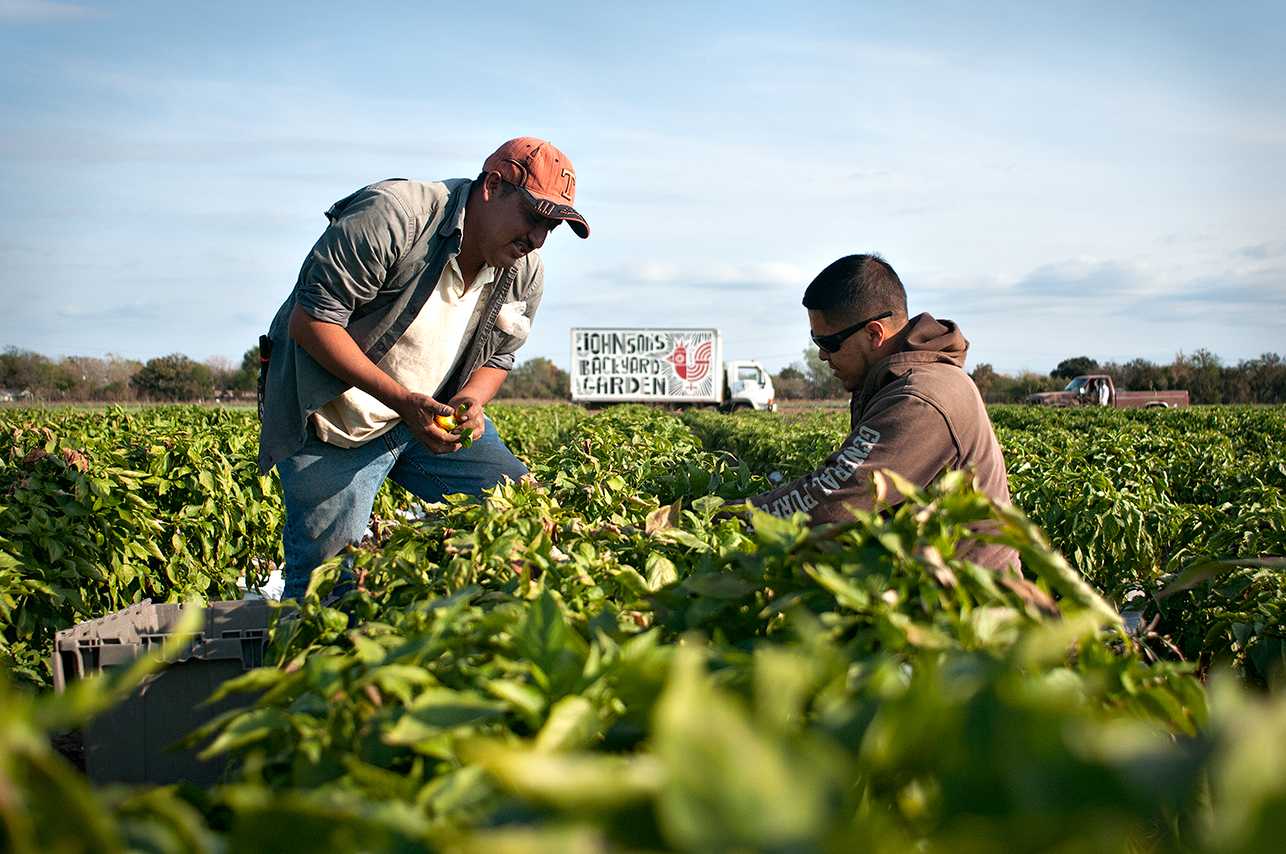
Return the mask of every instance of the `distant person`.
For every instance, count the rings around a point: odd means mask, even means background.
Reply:
[[[814,472],[749,500],[757,507],[780,517],[806,511],[814,523],[851,520],[853,508],[870,510],[875,503],[871,473],[888,468],[920,487],[927,486],[946,470],[972,469],[979,488],[996,502],[1010,502],[1004,459],[979,392],[964,369],[968,343],[954,323],[923,313],[908,319],[905,289],[894,269],[877,255],[852,255],[837,260],[818,274],[803,294],[813,339],[820,356],[851,394],[851,432],[837,450]],[[1017,553],[1007,547],[979,543],[966,555],[974,562],[995,569],[1018,565]],[[896,505],[902,497],[894,493],[888,497]]]
[[[259,464],[262,473],[277,467],[284,492],[285,598],[301,597],[315,566],[361,538],[367,527],[375,495],[387,477],[429,502],[451,493],[477,494],[505,478],[520,479],[527,471],[504,444],[482,409],[499,390],[527,336],[543,292],[543,266],[538,252],[551,231],[564,221],[582,239],[590,234],[586,220],[573,208],[577,178],[569,158],[547,141],[526,137],[508,141],[486,159],[478,178],[427,182],[391,179],[365,187],[332,205],[326,213],[330,223],[305,259],[293,291],[279,310],[260,349],[265,360]],[[466,407],[458,431],[445,430],[434,421]],[[462,448],[465,431],[474,441]]]
[[[1110,402],[1110,389],[1107,380],[1100,377],[1097,381],[1097,393],[1098,405],[1104,407],[1108,406]]]

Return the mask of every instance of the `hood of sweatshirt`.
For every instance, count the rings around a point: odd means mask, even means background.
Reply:
[[[941,363],[953,365],[963,370],[969,344],[953,321],[936,319],[927,313],[922,313],[910,319],[897,336],[900,342],[898,351],[877,363],[870,371],[865,379],[860,393],[854,396],[854,412],[861,410],[879,390],[905,374],[914,366]]]

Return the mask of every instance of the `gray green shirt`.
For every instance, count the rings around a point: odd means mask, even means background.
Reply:
[[[267,366],[258,464],[265,475],[280,461],[295,453],[308,438],[308,422],[311,414],[351,387],[328,372],[290,338],[287,324],[296,304],[314,318],[344,326],[371,361],[378,363],[409,326],[432,293],[448,260],[459,253],[465,205],[472,181],[423,182],[393,179],[365,187],[333,204],[325,213],[330,223],[304,261],[294,289],[278,311],[270,327],[271,355]],[[440,392],[445,400],[455,394],[480,366],[510,370],[526,335],[505,333],[495,323],[502,305],[524,300],[528,319],[534,317],[543,292],[543,265],[536,251],[500,275],[501,281],[491,290],[470,343]]]

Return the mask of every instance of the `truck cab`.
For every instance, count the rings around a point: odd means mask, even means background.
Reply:
[[[1025,402],[1040,405],[1061,407],[1084,406],[1098,406],[1118,408],[1169,408],[1186,407],[1190,404],[1189,393],[1185,390],[1157,391],[1129,391],[1116,389],[1111,375],[1106,374],[1092,374],[1074,377],[1062,391],[1036,393],[1028,396]]]
[[[729,360],[724,363],[724,374],[725,390],[723,407],[728,410],[751,409],[776,412],[775,390],[769,373],[759,362],[751,360]]]
[[[1063,391],[1072,392],[1076,395],[1076,403],[1080,405],[1087,405],[1110,406],[1115,398],[1115,389],[1111,376],[1104,374],[1077,376],[1069,382]]]

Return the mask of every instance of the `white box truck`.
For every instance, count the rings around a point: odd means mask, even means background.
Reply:
[[[571,400],[581,403],[615,403],[632,402],[713,405],[729,411],[737,409],[776,410],[775,391],[767,369],[754,360],[724,361],[721,332],[712,328],[572,328],[571,333]]]

